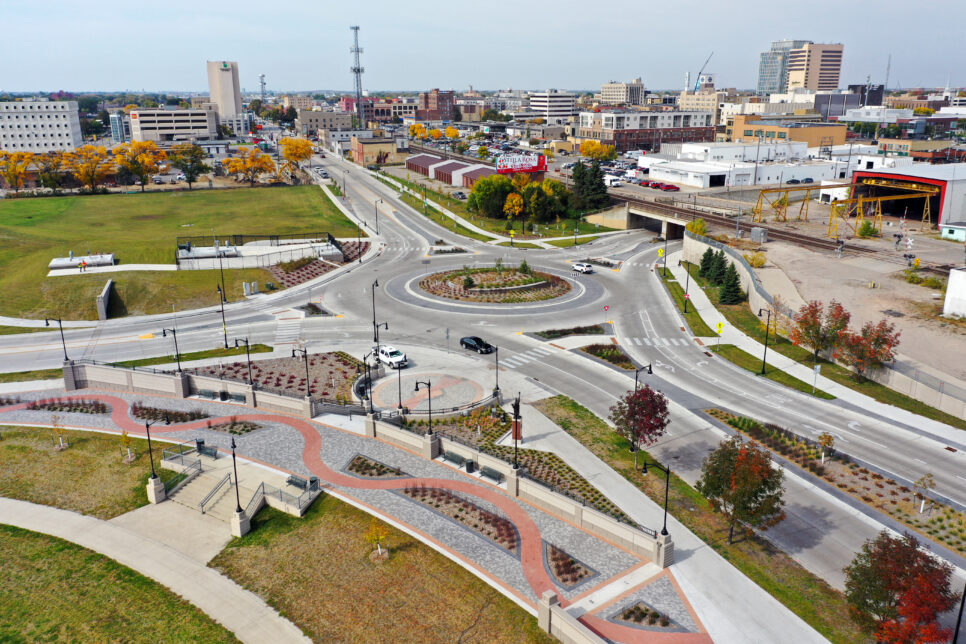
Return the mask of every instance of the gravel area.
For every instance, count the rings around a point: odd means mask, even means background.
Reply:
[[[616,605],[607,609],[605,620],[623,625],[650,631],[671,632],[699,632],[698,628],[670,580],[666,577],[662,577],[654,582],[632,593]],[[655,626],[640,625],[619,619],[620,615],[624,610],[633,606],[638,603],[642,603],[668,616],[673,624],[667,628],[662,628]]]

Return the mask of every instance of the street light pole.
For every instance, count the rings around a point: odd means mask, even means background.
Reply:
[[[144,421],[145,429],[147,436],[148,447],[150,463],[151,463],[151,479],[158,479],[153,460],[153,452],[150,434],[150,427],[160,421],[158,419],[153,421]],[[166,412],[164,415],[164,420],[167,425],[170,422]]]
[[[765,375],[766,371],[766,360],[768,344],[768,338],[770,326],[770,319],[771,311],[769,308],[766,312],[764,309],[759,309],[758,316],[760,318],[764,310],[767,314],[764,347],[761,372],[760,375]]]
[[[666,481],[665,493],[664,510],[663,526],[660,534],[666,536],[669,534],[667,528],[667,519],[669,499],[669,490],[670,470],[669,466],[663,466],[655,461],[650,464],[650,467],[656,468],[665,473]],[[643,474],[647,474],[649,464],[645,458],[643,466]]]
[[[166,337],[168,333],[172,334],[174,340],[176,360],[177,364],[177,368],[179,373],[183,370],[181,369],[180,356],[180,352],[178,347],[177,338],[177,329],[162,329],[162,336]]]
[[[518,461],[518,440],[521,433],[520,422],[520,406],[521,402],[520,397],[520,391],[512,404],[513,414],[513,425],[512,432],[514,443],[514,454],[513,469],[516,470],[519,468]]]
[[[496,380],[494,392],[497,393],[500,391],[499,382],[499,347],[494,345],[495,359],[495,366],[496,364],[495,374]]]
[[[679,260],[679,266],[685,267],[687,277],[686,278],[686,285],[684,297],[684,313],[687,314],[688,310],[689,294],[689,290],[690,272],[689,267],[683,265],[683,260]]]
[[[226,324],[224,307],[225,299],[224,293],[220,285],[217,286],[217,291],[219,295],[220,303],[221,315],[223,326],[224,348],[227,349],[229,348],[227,335],[227,328]]]
[[[253,386],[252,367],[250,355],[250,343],[247,337],[243,339],[234,339],[235,348],[238,348],[239,344],[244,343],[246,350],[246,355],[248,370],[248,383]]]
[[[236,513],[241,513],[242,511],[240,506],[239,489],[239,483],[237,471],[236,455],[235,454],[236,444],[233,436],[231,439],[232,460],[235,479],[236,505]]]
[[[432,435],[433,433],[432,426],[431,387],[431,381],[418,381],[417,379],[414,392],[420,391],[420,385],[424,385],[428,391],[427,402],[428,400],[428,410],[429,426],[427,434]]]
[[[635,370],[635,380],[634,391],[638,391],[639,373],[646,369],[649,375],[653,375],[652,364],[649,364],[645,366]]]
[[[219,260],[219,264],[221,283],[221,289],[223,300],[225,297],[225,282],[224,277],[222,253],[219,249],[218,240],[214,238],[214,230],[212,230],[214,244],[214,248]]]
[[[292,348],[292,357],[295,358],[299,354],[301,354],[304,360],[305,371],[306,387],[307,397],[311,397],[311,382],[309,377],[308,358],[308,353],[306,348]]]
[[[63,331],[62,322],[61,318],[50,318],[45,320],[45,326],[50,327],[50,321],[53,320],[57,322],[59,327],[60,335],[62,342],[62,346],[64,353],[64,358],[65,362],[69,361],[66,348],[66,344]]]
[[[401,368],[397,368],[397,373],[398,395],[398,404],[397,409],[401,411],[403,407],[401,403],[401,372],[402,372]]]
[[[375,220],[375,232],[378,236],[379,232],[378,211],[377,203],[384,203],[384,200],[380,198],[374,202]]]

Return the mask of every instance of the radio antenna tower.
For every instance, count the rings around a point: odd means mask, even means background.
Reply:
[[[354,76],[356,100],[356,110],[360,128],[365,128],[364,109],[362,99],[362,73],[365,71],[360,62],[360,54],[364,51],[359,46],[359,26],[351,26],[350,28],[353,32],[354,44],[350,51],[354,56],[354,65],[349,69]]]
[[[262,105],[266,104],[265,103],[266,95],[266,89],[265,74],[260,74],[258,78],[259,78],[260,90],[260,97]]]

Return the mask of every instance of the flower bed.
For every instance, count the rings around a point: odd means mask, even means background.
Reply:
[[[571,287],[570,283],[560,277],[526,268],[522,269],[497,267],[491,268],[465,268],[460,270],[436,273],[421,280],[419,285],[424,291],[437,296],[452,299],[478,302],[515,303],[545,300],[559,297],[570,291]]]
[[[352,400],[352,384],[357,376],[357,368],[363,363],[343,351],[309,355],[309,375],[313,397],[348,402]],[[305,363],[302,357],[252,361],[252,378],[259,388],[271,390],[294,396],[304,396],[306,392]],[[190,373],[244,383],[248,382],[248,362],[233,362],[227,364],[202,367],[186,370]]]
[[[561,549],[553,545],[547,544],[546,556],[549,567],[555,582],[562,587],[567,588],[577,585],[584,579],[595,574],[593,570],[577,560]]]
[[[642,602],[639,602],[634,605],[623,610],[619,616],[620,620],[640,625],[646,624],[650,626],[665,628],[671,627],[672,623],[669,617],[651,608]]]
[[[130,413],[132,417],[144,420],[150,420],[159,421],[164,420],[171,423],[184,423],[209,417],[209,415],[199,409],[195,409],[190,411],[170,410],[156,407],[145,406],[139,401],[135,401],[130,408]]]
[[[402,476],[409,476],[397,468],[391,467],[361,455],[356,455],[346,467],[346,471],[361,477],[372,478],[394,478]]]
[[[602,325],[590,325],[588,326],[581,326],[562,329],[553,329],[537,332],[534,334],[545,339],[554,339],[574,335],[603,335],[605,331]]]
[[[634,370],[635,366],[628,355],[623,352],[617,345],[609,344],[593,344],[581,348],[581,350],[597,357],[626,370]]]
[[[334,264],[309,257],[268,267],[269,271],[278,284],[285,288],[288,288],[319,277],[337,268]]]
[[[209,420],[207,424],[207,429],[215,431],[237,435],[242,435],[257,430],[262,426],[250,421],[238,421],[236,416],[232,416],[228,422],[214,425]]]
[[[512,553],[516,553],[519,547],[519,539],[516,529],[509,520],[482,508],[445,489],[416,486],[404,488],[403,494],[459,522]]]
[[[753,419],[735,415],[720,409],[709,409],[707,413],[727,423],[758,442],[779,453],[786,458],[836,486],[843,491],[892,517],[924,535],[966,556],[966,514],[927,498],[924,508],[922,490],[913,490],[891,479],[856,464],[846,455],[833,450],[831,456],[827,452],[824,465],[820,461],[822,448],[817,443],[800,437],[786,429],[776,425],[760,423]]]
[[[22,403],[20,397],[0,397],[0,407],[10,406]]]
[[[547,486],[579,500],[604,513],[626,521],[631,521],[619,508],[557,455],[549,452],[520,448],[518,452],[518,463],[530,476]],[[433,420],[433,431],[472,445],[481,451],[509,463],[513,463],[513,447],[497,445],[496,441],[510,430],[511,418],[502,410],[496,407],[492,413],[487,409],[477,409],[467,416]],[[425,434],[428,428],[427,420],[405,422],[404,428],[419,434]]]
[[[55,399],[45,399],[29,402],[25,409],[34,410],[67,413],[108,414],[111,410],[110,406],[103,402],[95,400],[67,399],[53,398]]]

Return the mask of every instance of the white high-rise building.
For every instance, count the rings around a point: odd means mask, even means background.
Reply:
[[[530,110],[545,119],[547,124],[556,124],[568,122],[571,118],[577,114],[576,105],[576,95],[572,93],[553,89],[549,89],[543,92],[531,92],[529,96],[530,100]]]
[[[226,120],[238,115],[242,114],[242,107],[238,69],[238,63],[229,61],[207,61],[207,67],[210,101],[216,105],[218,115],[221,119]]]
[[[42,152],[73,150],[84,144],[81,132],[78,105],[77,101],[63,101],[31,100],[24,101],[0,102],[0,150],[15,152],[17,151]]]
[[[628,83],[613,81],[603,84],[601,91],[601,102],[608,105],[639,105],[643,104],[645,95],[643,83],[641,78],[637,77],[632,82]]]

